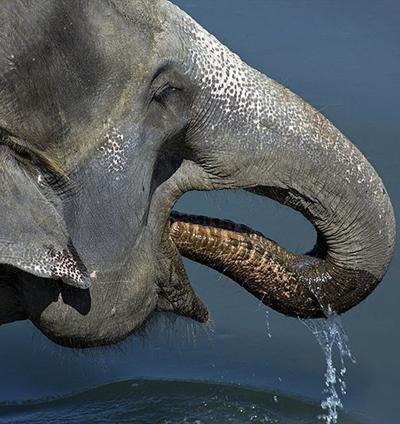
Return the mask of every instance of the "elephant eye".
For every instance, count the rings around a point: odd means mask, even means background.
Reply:
[[[164,104],[168,97],[179,91],[181,91],[181,89],[174,87],[167,83],[161,87],[154,93],[153,98],[155,101],[161,104]]]

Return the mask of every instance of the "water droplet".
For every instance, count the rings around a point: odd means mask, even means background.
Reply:
[[[269,311],[266,311],[266,324],[267,334],[269,338],[272,338],[271,330],[270,325]]]

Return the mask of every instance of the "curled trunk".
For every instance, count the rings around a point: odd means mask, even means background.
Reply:
[[[190,259],[209,266],[231,278],[266,305],[286,315],[304,318],[319,318],[327,316],[331,310],[342,314],[369,295],[378,282],[377,278],[365,271],[340,268],[334,264],[320,247],[307,255],[299,255],[291,253],[282,248],[275,242],[246,226],[227,221],[205,217],[179,214],[175,212],[171,215],[170,233],[181,254]]]
[[[170,227],[171,236],[182,255],[211,267],[229,276],[266,304],[288,315],[314,318],[326,316],[330,310],[340,314],[363,300],[384,277],[393,253],[395,236],[395,220],[392,206],[382,181],[366,158],[328,119],[288,89],[251,68],[198,25],[181,14],[182,31],[190,41],[189,60],[194,64],[188,71],[201,85],[194,107],[194,120],[187,130],[187,158],[201,167],[206,176],[192,184],[190,189],[207,190],[211,188],[246,189],[256,194],[269,197],[302,213],[314,226],[318,235],[316,246],[312,252],[302,255],[290,253],[262,235],[246,227],[219,220],[173,214]]]

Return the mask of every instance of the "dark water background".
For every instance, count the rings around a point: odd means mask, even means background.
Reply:
[[[162,318],[152,324],[142,337],[131,339],[119,347],[85,352],[73,352],[56,347],[26,322],[0,327],[0,421],[13,422],[129,422],[247,422],[316,423],[324,380],[325,362],[321,350],[311,333],[302,323],[270,311],[268,320],[272,337],[268,337],[266,309],[228,279],[200,265],[186,262],[192,282],[208,305],[213,317],[213,325],[206,328],[181,320]],[[362,150],[384,179],[396,209],[400,202],[400,2],[392,0],[178,0],[178,4],[250,64],[286,85],[321,110]],[[397,253],[390,270],[382,284],[370,298],[344,316],[343,320],[357,364],[349,366],[347,377],[348,394],[343,399],[346,413],[341,415],[340,422],[383,423],[400,423],[400,344],[399,339],[400,259]],[[307,250],[314,242],[314,232],[301,216],[270,201],[243,192],[189,193],[178,203],[178,209],[187,212],[229,218],[252,226],[291,249],[298,251]],[[93,387],[98,389],[52,402],[45,402],[40,399],[80,392]],[[41,400],[37,406],[28,405],[5,407],[4,402]],[[249,386],[265,392],[246,391],[242,386]],[[193,380],[219,384],[191,384]],[[163,378],[182,382],[162,382]],[[126,381],[115,385],[106,385],[117,381]]]

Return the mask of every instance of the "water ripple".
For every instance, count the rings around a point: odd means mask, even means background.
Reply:
[[[165,381],[151,381],[133,380],[106,385],[66,397],[33,402],[0,404],[0,423],[7,423],[88,423],[158,423],[167,424],[190,423],[194,424],[213,423],[241,423],[250,422],[254,423],[299,424],[315,423],[319,412],[319,405],[308,401],[275,393],[263,392],[235,386],[229,386],[203,383]],[[354,424],[359,422],[355,417],[343,414],[340,422]]]

